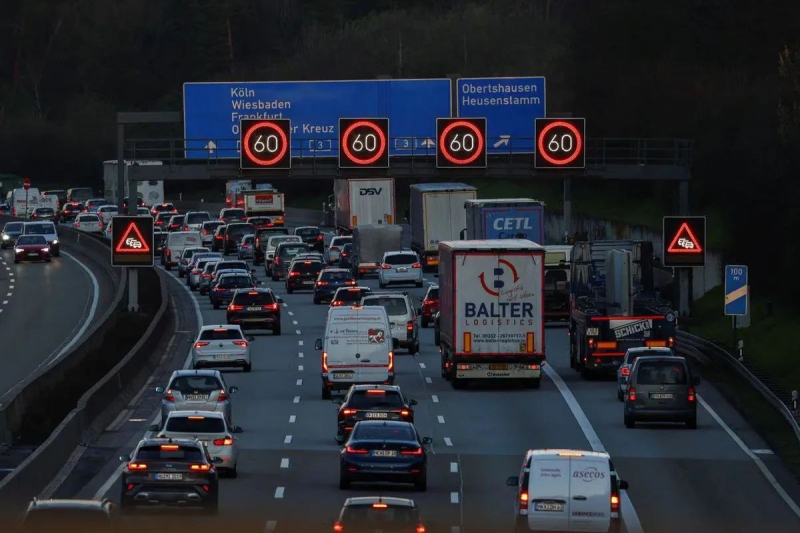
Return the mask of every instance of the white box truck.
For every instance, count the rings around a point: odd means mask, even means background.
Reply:
[[[143,199],[146,206],[151,207],[164,202],[164,182],[161,180],[137,181],[137,193],[138,197]],[[103,163],[104,188],[104,197],[116,203],[118,194],[117,179],[117,160],[110,160]],[[139,160],[135,161],[126,161],[125,176],[125,197],[129,197],[128,184],[128,168],[133,164],[145,166],[161,166],[164,162],[152,160]]]
[[[442,376],[451,382],[454,388],[461,388],[470,379],[520,379],[528,386],[538,389],[541,379],[541,365],[545,357],[544,311],[543,285],[545,248],[531,241],[520,239],[499,240],[447,241],[439,244],[440,343]]]
[[[284,193],[280,193],[275,191],[249,190],[245,190],[238,193],[244,201],[242,206],[247,216],[267,216],[271,217],[275,226],[283,226],[285,222],[285,200]]]
[[[335,210],[335,224],[337,228],[346,232],[351,232],[353,228],[365,224],[392,224],[396,223],[394,179],[390,178],[381,178],[377,179],[334,179]]]
[[[411,247],[420,257],[424,266],[434,269],[438,263],[438,242],[458,240],[462,231],[467,227],[465,203],[478,197],[475,187],[461,183],[430,183],[428,184],[415,184],[410,187],[410,209]]]

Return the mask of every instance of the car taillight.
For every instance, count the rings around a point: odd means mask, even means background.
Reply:
[[[335,246],[331,246],[329,249],[329,251],[338,251],[340,250],[339,247]]]
[[[404,409],[400,411],[401,416],[404,417],[409,417],[411,413],[410,410]]]
[[[273,303],[268,305],[267,306],[266,304],[265,309],[274,311],[278,311],[279,310],[279,306],[277,303]]]
[[[36,218],[39,216],[35,213],[33,213],[32,216],[32,218]]]
[[[212,275],[207,273],[203,273],[202,276],[204,278],[211,278],[212,276]]]
[[[687,398],[689,402],[694,402],[696,399],[695,392],[694,388],[689,388],[688,391],[688,398]]]
[[[614,513],[618,513],[620,509],[620,499],[618,494],[614,493],[613,492],[610,498],[610,504],[611,512]]]
[[[369,451],[365,449],[361,449],[350,447],[352,446],[348,446],[344,449],[346,453],[359,454],[365,454],[369,453]]]
[[[281,263],[280,258],[276,257],[274,260],[275,265],[279,265]]]
[[[419,456],[423,455],[423,447],[422,449],[421,447],[413,450],[403,450],[401,451],[401,455],[406,456]]]
[[[331,302],[331,306],[342,306],[344,302],[336,300]]]
[[[421,263],[414,263],[412,266],[413,269],[417,269],[422,268],[422,267]]]
[[[317,281],[317,286],[322,286],[330,284],[326,281]]]
[[[296,271],[293,271],[289,273],[290,277],[296,277],[300,275],[300,272]]]
[[[192,274],[195,275],[199,274],[201,272],[197,269],[192,269]]]
[[[421,523],[416,529],[416,533],[426,533],[426,529],[423,524],[422,526]]]
[[[392,266],[388,264],[382,264],[381,267],[383,269],[387,269],[387,270],[392,268]]]
[[[345,416],[349,416],[354,414],[358,412],[358,410],[356,409],[351,409],[347,408],[342,410],[342,414]]]
[[[233,341],[233,344],[237,346],[241,346],[244,347],[248,346],[248,342],[243,340],[239,340],[237,341]]]
[[[145,470],[148,468],[147,464],[143,463],[130,462],[128,465],[128,469],[130,470],[134,470],[139,471]]]
[[[670,337],[667,339],[667,343],[669,347],[674,347],[675,343],[675,341],[674,337]]]
[[[333,527],[333,532],[336,533],[341,533],[345,530],[344,529],[342,525],[338,523],[335,523]]]
[[[327,352],[323,352],[322,355],[322,368],[323,372],[327,373],[328,371],[328,356]]]
[[[389,353],[389,358],[388,371],[391,372],[393,371],[394,363],[394,358],[393,353],[391,350]]]
[[[622,376],[629,376],[630,374],[630,367],[628,366],[623,366],[620,371]]]
[[[189,468],[193,471],[209,471],[211,467],[207,464],[192,464]]]
[[[591,338],[589,339],[588,340],[588,344],[590,349],[593,350],[596,348],[597,344],[596,340],[592,338]]]
[[[214,288],[215,293],[216,292],[220,292],[225,291],[225,288],[223,287],[218,287],[220,286]]]
[[[636,390],[634,387],[630,387],[628,390],[628,399],[631,401],[635,401],[636,399]]]
[[[527,491],[522,491],[519,495],[519,501],[520,509],[527,509],[528,507],[529,496]]]
[[[79,222],[76,222],[74,225],[74,227],[79,228],[81,227]]]
[[[322,241],[323,239],[323,235],[321,234],[319,234],[316,239],[318,241]]]
[[[171,249],[168,248],[166,251],[166,255],[169,256],[171,256]]]
[[[227,400],[228,400],[228,396],[226,392],[224,390],[220,390],[217,400],[219,402],[223,402]]]
[[[203,341],[198,341],[200,342],[196,342],[194,345],[195,348],[200,348],[206,346],[207,346],[211,343]]]
[[[243,309],[244,307],[245,306],[241,305],[230,304],[227,309],[229,310],[227,311],[239,311]]]
[[[356,285],[356,282],[354,280],[350,280],[352,281],[347,281],[346,280],[345,285],[354,285],[352,286]]]
[[[408,321],[407,324],[407,329],[408,331],[412,331],[414,328],[414,321]]]
[[[215,238],[219,240],[222,240],[223,237],[219,235],[216,235]]]
[[[184,231],[189,231],[189,227],[188,226],[184,226]]]
[[[429,306],[434,305],[435,301],[436,300],[429,299],[427,299],[423,301],[423,305],[425,306]]]
[[[229,437],[225,437],[227,438],[219,439],[215,439],[212,443],[216,446],[229,446],[233,445],[233,439]]]

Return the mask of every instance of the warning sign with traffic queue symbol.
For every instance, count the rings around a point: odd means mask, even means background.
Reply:
[[[663,264],[667,267],[700,267],[705,266],[706,250],[706,216],[664,216],[663,221]]]
[[[147,216],[114,216],[112,220],[112,266],[125,267],[152,267],[154,263],[153,217]]]

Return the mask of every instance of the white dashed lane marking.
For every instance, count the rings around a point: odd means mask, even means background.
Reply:
[[[297,379],[296,384],[298,386],[302,386],[303,382],[303,380],[301,379]]]
[[[432,384],[432,380],[431,377],[426,377],[425,379],[427,384]]]
[[[458,504],[459,502],[459,493],[457,492],[451,492],[450,496],[450,500],[452,504]]]
[[[445,424],[445,420],[443,416],[438,414],[437,419],[440,424]]]
[[[298,325],[298,321],[294,320],[293,321],[293,325]]]
[[[426,369],[426,365],[423,363],[419,363],[420,368],[422,369]]]
[[[450,465],[450,472],[453,473],[458,473],[458,463],[456,462],[451,462]]]
[[[446,446],[450,447],[453,446],[452,440],[448,437],[444,437],[444,439],[443,439],[446,445]]]
[[[281,459],[280,468],[285,469],[289,468],[289,459],[287,458],[283,458]]]
[[[282,499],[284,498],[285,488],[283,487],[277,487],[275,491],[274,498],[277,499]]]
[[[292,440],[292,435],[286,435],[284,439],[284,444],[291,444]]]
[[[289,423],[292,424],[296,422],[296,415],[290,415],[289,418]]]
[[[293,400],[293,403],[297,404],[300,403],[300,396],[295,396]]]
[[[437,395],[432,395],[431,398],[434,403],[439,403],[439,399]]]

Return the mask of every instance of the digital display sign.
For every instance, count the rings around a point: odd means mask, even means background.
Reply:
[[[535,123],[536,137],[535,156],[535,169],[544,169],[563,168],[570,169],[585,169],[585,118],[536,118]]]
[[[241,119],[240,124],[240,169],[291,169],[291,121],[287,119],[270,119],[266,120],[254,119]]]
[[[663,262],[666,267],[700,267],[705,266],[706,248],[706,216],[665,216],[663,220]]]
[[[389,168],[389,118],[339,118],[339,168]]]
[[[436,163],[437,168],[486,168],[487,164],[486,137],[486,131],[487,123],[485,118],[437,118],[437,140]]]
[[[153,218],[149,216],[113,216],[112,220],[111,261],[114,267],[152,267],[154,263],[154,249]]]

